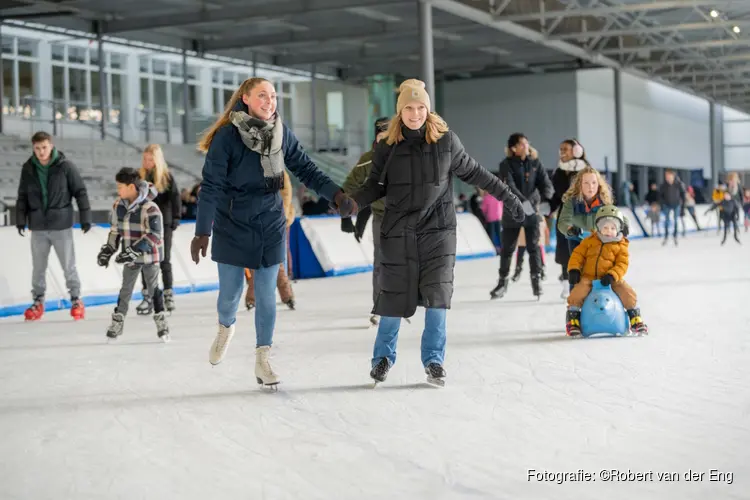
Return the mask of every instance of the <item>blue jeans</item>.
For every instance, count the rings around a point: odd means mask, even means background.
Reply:
[[[446,341],[446,309],[427,308],[425,312],[425,327],[422,335],[421,348],[421,358],[423,366],[427,366],[431,363],[437,363],[442,365],[444,361]],[[386,357],[392,366],[396,360],[396,348],[401,318],[384,316],[380,318],[379,326],[375,342],[372,363],[373,368],[379,362],[381,358]]]
[[[272,345],[276,314],[276,298],[275,293],[279,264],[254,270],[255,308],[256,347]],[[238,306],[244,289],[245,281],[244,268],[218,263],[219,283],[219,293],[217,303],[218,318],[221,325],[230,326],[235,323]]]
[[[674,238],[677,238],[678,232],[678,219],[679,215],[680,205],[671,206],[669,205],[662,205],[662,211],[665,216],[665,240],[669,235],[670,221],[672,212],[674,215],[674,230],[673,234]]]

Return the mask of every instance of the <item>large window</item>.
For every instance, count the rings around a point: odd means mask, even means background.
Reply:
[[[149,102],[153,103],[153,109],[149,111],[151,125],[157,129],[165,127],[179,128],[182,123],[182,116],[185,112],[183,98],[183,69],[182,62],[168,61],[161,59],[156,56],[143,56],[140,61],[141,71],[141,101],[147,111]],[[188,65],[187,69],[188,83],[188,103],[190,112],[194,113],[197,108],[197,90],[199,83],[199,67]],[[144,87],[143,81],[151,84],[152,95],[148,93],[149,86]]]
[[[26,116],[32,115],[37,113],[38,106],[28,99],[34,95],[35,90],[34,86],[37,62],[35,55],[36,51],[36,41],[17,37],[3,37],[2,42],[3,74],[3,113],[20,114]]]
[[[99,55],[97,46],[84,47],[64,44],[51,44],[52,70],[54,106],[58,117],[76,120],[92,120],[97,121],[101,119],[101,99],[103,95],[110,122],[117,124],[124,99],[123,79],[125,74],[124,55],[107,51],[104,52],[105,80],[105,89],[101,88],[100,76],[98,63]]]

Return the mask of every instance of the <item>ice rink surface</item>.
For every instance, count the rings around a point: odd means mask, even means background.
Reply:
[[[89,308],[86,321],[74,323],[66,312],[49,313],[38,323],[24,323],[19,317],[0,320],[0,499],[118,499],[432,499],[750,499],[750,266],[747,247],[730,241],[721,248],[714,231],[682,239],[678,248],[647,240],[632,242],[628,281],[636,288],[650,337],[571,340],[564,336],[564,305],[559,296],[559,267],[548,262],[548,277],[542,302],[533,301],[527,272],[503,300],[487,300],[498,275],[496,258],[458,263],[453,308],[448,315],[447,386],[441,390],[426,385],[418,351],[424,310],[402,327],[398,360],[386,382],[373,390],[368,375],[375,329],[366,327],[371,301],[370,274],[296,283],[297,312],[280,305],[272,362],[283,381],[278,393],[263,392],[255,383],[253,313],[239,311],[237,332],[225,361],[213,369],[206,358],[215,333],[215,292],[177,297],[179,310],[171,317],[172,343],[159,343],[151,318],[128,316],[123,337],[111,345],[104,340],[111,306]],[[561,483],[529,476],[529,471],[582,473]],[[652,474],[628,482],[627,471]],[[696,481],[686,481],[688,471],[704,475]],[[594,480],[574,482],[588,472]]]

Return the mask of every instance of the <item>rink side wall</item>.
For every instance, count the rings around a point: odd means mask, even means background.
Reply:
[[[341,232],[339,216],[316,216],[296,219],[290,231],[293,271],[295,279],[325,278],[372,271],[373,245],[369,223],[362,241],[358,243],[351,234]],[[120,287],[122,268],[113,260],[108,268],[97,267],[96,258],[101,246],[107,241],[108,225],[95,225],[86,235],[78,230],[74,231],[77,268],[82,285],[82,299],[86,306],[115,304]],[[15,227],[1,227],[0,233],[2,237],[4,258],[0,264],[0,317],[21,315],[30,304],[30,295],[32,266],[29,248],[30,236],[18,237]],[[185,222],[173,234],[172,258],[174,278],[174,290],[177,294],[218,290],[218,275],[216,265],[209,256],[196,265],[191,260],[189,248],[194,232],[194,224]],[[495,257],[495,249],[480,222],[471,214],[460,212],[457,216],[457,260]],[[56,256],[52,250],[47,271],[46,311],[68,309],[70,305],[62,269]],[[700,205],[695,208],[703,228],[716,228],[716,212],[703,215],[709,205]],[[631,223],[631,240],[645,237],[638,223]],[[648,231],[645,210],[638,208],[638,217]],[[696,231],[693,221],[688,215],[685,219],[687,231]],[[140,284],[137,284],[133,299],[141,301]],[[626,216],[633,222],[633,213],[628,209],[623,209]],[[546,251],[554,251],[554,237]]]

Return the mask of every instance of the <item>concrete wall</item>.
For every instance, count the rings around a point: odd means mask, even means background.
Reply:
[[[444,116],[450,126],[460,137],[468,153],[491,171],[496,171],[504,156],[504,149],[508,136],[517,131],[527,135],[532,145],[539,151],[541,159],[547,169],[554,169],[557,163],[559,143],[565,138],[575,136],[577,131],[576,77],[574,73],[523,76],[508,78],[492,78],[447,82],[444,86]]]

